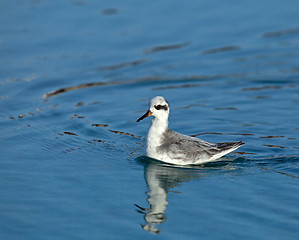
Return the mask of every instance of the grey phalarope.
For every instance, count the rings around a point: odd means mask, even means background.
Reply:
[[[201,164],[215,161],[221,157],[235,150],[244,144],[243,141],[218,143],[212,143],[201,140],[197,138],[181,134],[171,130],[168,128],[169,106],[168,102],[162,96],[157,96],[150,101],[150,109],[136,121],[138,122],[151,115],[154,117],[150,128],[148,132],[146,148],[146,152],[147,156],[168,163],[182,165]]]

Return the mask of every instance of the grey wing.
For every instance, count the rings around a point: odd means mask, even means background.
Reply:
[[[158,150],[162,152],[167,152],[168,156],[173,159],[182,160],[186,159],[187,160],[193,160],[195,161],[200,158],[209,158],[214,155],[219,151],[216,144],[211,143],[195,138],[180,134],[170,130],[168,131],[162,142],[162,143]]]

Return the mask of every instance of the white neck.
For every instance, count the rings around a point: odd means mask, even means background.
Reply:
[[[150,128],[148,133],[147,144],[147,152],[149,155],[149,152],[153,152],[155,148],[161,144],[160,142],[162,135],[168,128],[168,119],[162,119],[162,120],[155,117],[152,122],[152,124]]]

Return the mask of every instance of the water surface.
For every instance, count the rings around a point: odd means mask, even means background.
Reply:
[[[0,167],[0,236],[4,239],[135,239],[145,238],[184,239],[298,239],[299,230],[299,189],[298,185],[299,171],[299,110],[299,47],[298,2],[294,0],[280,1],[222,2],[190,1],[186,4],[179,1],[148,2],[144,1],[123,2],[74,1],[27,1],[17,3],[3,0],[0,4],[0,120]],[[163,95],[170,104],[170,129],[214,142],[243,140],[246,144],[219,163],[181,168],[157,162],[143,156],[146,134],[151,120],[135,121],[147,110],[149,100],[156,95]]]

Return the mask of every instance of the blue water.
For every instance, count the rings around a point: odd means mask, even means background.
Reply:
[[[298,0],[211,1],[109,1],[80,0],[58,1],[30,0],[17,2],[4,0],[0,4],[0,201],[0,239],[231,239],[298,239],[299,233],[299,5]],[[149,118],[137,124],[137,119],[147,110],[149,100],[156,95],[163,95],[171,105],[170,128],[179,132],[213,142],[235,141],[243,140],[246,144],[218,163],[182,168],[161,163],[144,157],[145,136],[150,123]]]

